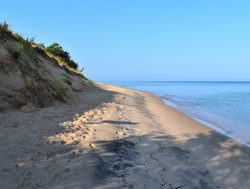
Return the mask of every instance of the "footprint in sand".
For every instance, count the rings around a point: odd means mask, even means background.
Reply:
[[[116,135],[121,136],[123,135],[123,132],[121,131],[116,131]]]
[[[91,143],[88,145],[92,148],[96,148],[96,145]]]

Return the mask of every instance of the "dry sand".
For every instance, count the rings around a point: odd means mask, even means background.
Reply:
[[[13,111],[0,113],[0,188],[7,189],[24,189],[39,188],[58,189],[65,188],[69,189],[110,188],[142,188],[155,189],[159,188],[174,189],[250,189],[250,150],[238,143],[217,133],[206,127],[199,124],[190,118],[170,107],[165,106],[160,99],[149,94],[119,87],[100,85],[100,89],[92,89],[85,93],[78,105],[63,105],[46,108],[33,112],[27,112]]]

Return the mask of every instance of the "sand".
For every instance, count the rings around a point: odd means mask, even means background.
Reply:
[[[40,188],[57,189],[68,188],[72,189],[107,188],[141,188],[192,189],[249,189],[250,183],[250,150],[238,143],[209,129],[174,109],[164,105],[160,99],[148,93],[117,87],[99,84],[100,89],[94,89],[83,92],[82,100],[75,104],[66,104],[40,109],[34,112],[10,111],[0,113],[0,188],[7,189],[23,189]]]

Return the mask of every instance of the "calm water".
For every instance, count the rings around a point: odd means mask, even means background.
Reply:
[[[110,84],[128,87],[129,88],[137,89],[153,93],[154,94],[163,98],[166,104],[174,107],[212,128],[250,147],[250,82],[109,82]]]

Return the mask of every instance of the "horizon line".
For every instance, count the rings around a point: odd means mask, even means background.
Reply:
[[[229,82],[227,83],[232,82],[230,83],[235,82],[235,83],[238,82],[250,82],[250,80],[196,80],[198,81],[190,80],[108,80],[106,81],[99,81],[102,82]]]

